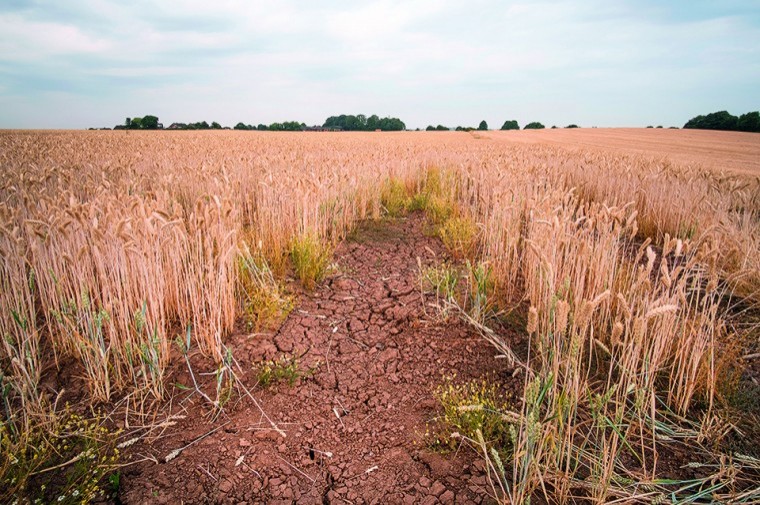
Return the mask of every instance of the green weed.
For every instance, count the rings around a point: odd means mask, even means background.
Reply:
[[[434,224],[439,225],[452,218],[456,212],[456,206],[454,202],[445,197],[431,194],[427,196],[425,211],[428,218]]]
[[[291,244],[290,251],[291,260],[296,274],[305,288],[310,290],[315,288],[316,284],[322,281],[327,273],[332,253],[332,250],[330,246],[322,242],[316,237],[310,234],[306,234],[294,239]]]
[[[138,348],[133,349],[129,341],[125,343],[127,359],[131,367],[136,366],[139,360],[140,374],[144,381],[144,386],[150,388],[156,398],[162,398],[164,391],[163,377],[164,371],[162,344],[157,326],[150,328],[147,323],[147,302],[143,302],[142,308],[134,314],[134,330],[138,336],[137,341],[142,342]],[[136,389],[140,389],[139,384],[135,384]]]
[[[51,314],[58,325],[58,329],[66,335],[68,341],[74,343],[74,351],[82,363],[88,378],[87,384],[94,396],[102,400],[109,400],[112,387],[112,377],[114,373],[118,374],[119,370],[111,365],[112,351],[110,343],[106,337],[107,330],[111,322],[110,314],[91,299],[89,293],[84,292],[79,300],[73,299],[61,302],[61,310],[51,310]]]
[[[446,451],[455,449],[463,437],[477,442],[479,434],[488,446],[494,448],[503,459],[508,455],[512,445],[511,428],[515,415],[510,412],[510,398],[501,392],[496,384],[486,379],[455,383],[455,377],[448,378],[433,393],[443,409],[442,415],[436,419],[436,424],[432,431],[428,429],[428,440],[432,448]]]
[[[257,376],[258,384],[265,387],[279,383],[286,382],[289,386],[293,386],[299,379],[306,377],[311,377],[316,369],[318,368],[318,364],[305,370],[301,369],[299,358],[284,355],[276,360],[270,360],[266,362],[258,369]]]
[[[446,264],[430,267],[423,269],[420,264],[420,281],[423,293],[434,293],[436,298],[436,304],[441,317],[447,318],[451,309],[457,304],[456,300],[457,290],[460,275],[458,270],[454,266]]]
[[[461,259],[474,259],[477,250],[478,230],[476,223],[469,217],[463,217],[449,216],[438,228],[438,234],[444,244],[454,257]]]
[[[100,484],[118,460],[119,451],[115,443],[118,433],[110,430],[103,425],[103,418],[97,417],[89,419],[67,410],[60,415],[51,412],[46,421],[38,424],[21,434],[14,434],[5,423],[0,422],[0,500],[4,503],[49,503],[74,504],[89,503],[104,494]]]
[[[285,319],[294,307],[294,299],[287,294],[275,277],[267,262],[262,255],[253,255],[244,243],[243,251],[238,260],[238,281],[237,285],[238,297],[242,303],[243,316],[249,330],[258,331],[263,328],[270,327]]]
[[[381,190],[381,203],[390,217],[399,217],[405,215],[409,209],[411,200],[405,184],[400,179],[390,178],[384,184]]]
[[[492,268],[485,262],[479,262],[474,264],[467,260],[466,269],[469,299],[468,297],[467,313],[478,323],[483,324],[494,314],[496,307],[495,285]]]

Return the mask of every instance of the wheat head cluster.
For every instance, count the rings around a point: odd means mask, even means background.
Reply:
[[[93,401],[107,401],[129,392],[164,397],[164,373],[172,359],[175,339],[191,327],[194,346],[212,359],[224,360],[226,339],[242,309],[238,288],[241,252],[258,255],[273,265],[283,264],[293,241],[305,236],[335,246],[361,220],[382,217],[381,189],[392,179],[412,195],[420,193],[436,178],[437,193],[477,226],[475,254],[492,268],[500,308],[526,312],[530,354],[523,362],[524,389],[512,436],[513,461],[503,462],[484,449],[501,495],[520,503],[549,485],[561,502],[580,492],[600,503],[627,495],[656,499],[658,487],[636,488],[636,482],[657,482],[659,448],[674,426],[701,442],[715,424],[715,406],[741,372],[742,341],[756,328],[740,316],[760,303],[760,179],[671,164],[666,160],[591,150],[572,151],[540,145],[516,145],[460,134],[325,134],[233,132],[1,132],[0,137],[0,353],[5,404],[4,423],[27,423],[50,408],[50,395],[39,387],[45,369],[75,362]]]

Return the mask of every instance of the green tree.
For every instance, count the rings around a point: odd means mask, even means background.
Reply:
[[[344,122],[344,130],[349,131],[359,131],[363,129],[363,126],[357,117],[353,115],[346,115]]]
[[[222,127],[219,123],[214,121],[213,123],[212,121],[210,128],[213,129],[222,129]]]
[[[525,129],[544,129],[545,127],[542,123],[538,122],[532,122],[527,124],[524,128]]]
[[[685,129],[729,130],[736,130],[738,125],[738,118],[725,111],[720,111],[705,115],[701,115],[691,119],[684,126]]]
[[[329,116],[322,125],[326,128],[338,128],[347,131],[373,131],[378,129],[386,131],[396,131],[405,129],[405,125],[400,119],[387,117],[380,119],[377,115],[373,115],[368,118],[361,114],[357,116],[343,114],[339,116]]]
[[[509,120],[505,121],[501,128],[501,130],[520,130],[519,125],[517,121],[515,120]]]
[[[153,130],[158,129],[159,119],[157,116],[150,115],[146,115],[141,119],[140,128],[145,129]]]
[[[740,116],[737,122],[737,130],[745,132],[760,132],[760,112],[755,111],[744,114]]]
[[[484,120],[482,121],[481,121],[478,127],[478,130],[483,131],[488,130],[488,126],[486,121]]]
[[[140,129],[141,127],[142,118],[136,117],[137,118],[132,118],[131,122],[129,126],[129,129]]]
[[[579,126],[575,124],[571,124],[565,127],[566,128],[570,129],[579,128]]]
[[[426,127],[426,131],[435,131],[435,127],[431,126],[433,125],[429,125]]]
[[[373,131],[379,128],[379,117],[376,115],[372,115],[367,118],[367,130],[369,131]]]
[[[241,122],[238,122],[233,128],[233,129],[238,130],[247,130],[251,129],[250,127],[245,124]]]
[[[283,123],[282,124],[282,130],[285,131],[299,131],[306,125],[297,121],[287,121]]]

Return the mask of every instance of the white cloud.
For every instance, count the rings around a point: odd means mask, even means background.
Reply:
[[[79,28],[75,26],[49,22],[44,22],[28,20],[18,14],[0,14],[0,53],[5,60],[26,61],[42,59],[64,54],[84,54],[103,53],[109,50],[112,46],[111,42],[105,39],[89,36]]]
[[[713,107],[756,107],[745,89],[760,80],[760,31],[756,22],[724,12],[715,16],[673,20],[662,16],[658,4],[648,8],[639,3],[581,0],[495,1],[380,0],[358,3],[303,3],[292,0],[274,3],[226,0],[144,1],[123,4],[106,0],[81,0],[0,14],[0,75],[10,76],[0,97],[46,94],[23,102],[0,125],[19,126],[20,118],[34,117],[29,110],[61,98],[48,90],[60,78],[70,94],[99,95],[100,107],[73,110],[72,99],[53,107],[83,126],[116,122],[123,115],[163,109],[161,114],[180,121],[212,114],[221,121],[271,121],[294,117],[316,122],[333,113],[397,114],[415,127],[431,122],[473,124],[483,118],[501,123],[505,114],[524,120],[642,124],[650,113],[681,123],[691,111],[706,112]],[[58,19],[49,17],[55,6],[62,11]]]

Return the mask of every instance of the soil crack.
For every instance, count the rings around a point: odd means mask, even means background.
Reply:
[[[292,388],[285,383],[253,390],[268,415],[288,434],[284,439],[266,429],[255,409],[241,401],[226,412],[229,430],[222,430],[186,450],[182,457],[160,467],[147,463],[135,464],[124,473],[122,496],[126,502],[174,502],[182,498],[185,503],[293,502],[306,503],[478,503],[488,499],[486,486],[472,482],[472,477],[484,475],[473,450],[447,455],[432,452],[424,443],[423,435],[436,407],[431,395],[444,376],[455,374],[463,380],[501,371],[504,365],[494,358],[495,351],[474,332],[458,321],[437,322],[426,317],[420,292],[418,258],[423,267],[434,265],[448,258],[441,242],[424,234],[424,216],[413,213],[409,218],[380,224],[367,223],[337,249],[335,259],[341,271],[298,301],[299,305],[274,335],[235,335],[229,344],[237,359],[246,370],[245,381],[252,389],[256,382],[254,366],[285,353],[303,356],[302,368],[314,369],[313,376],[300,378]],[[198,411],[181,422],[181,430],[190,435],[208,429],[208,424]],[[152,447],[163,450],[160,439]]]

